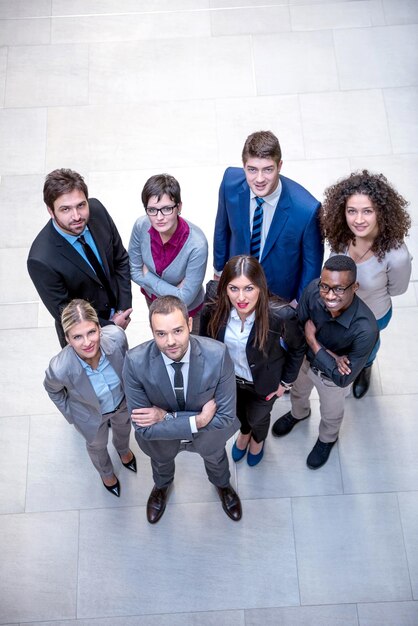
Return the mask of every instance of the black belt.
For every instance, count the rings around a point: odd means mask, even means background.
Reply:
[[[332,379],[327,376],[320,370],[318,368],[311,365],[310,367],[314,374],[318,376],[319,378],[328,380],[329,381],[333,382]]]
[[[119,410],[123,403],[125,399],[124,397],[121,402],[119,404],[114,410],[103,414],[103,416],[107,416],[113,414]]]
[[[236,376],[236,382],[238,385],[245,386],[243,385],[250,386],[254,386],[254,383],[251,381],[249,381],[240,377]]]

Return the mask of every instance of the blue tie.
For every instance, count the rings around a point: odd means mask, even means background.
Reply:
[[[261,236],[263,217],[263,207],[264,199],[255,196],[257,206],[254,213],[253,224],[250,247],[250,254],[257,259],[259,259],[260,253],[261,240]]]

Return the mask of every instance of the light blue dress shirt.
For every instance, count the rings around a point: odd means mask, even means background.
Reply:
[[[99,402],[102,414],[113,412],[120,404],[124,398],[124,393],[119,378],[103,350],[101,350],[101,355],[97,369],[93,369],[88,363],[76,355],[79,360],[91,383]]]
[[[65,239],[69,242],[80,255],[88,264],[94,272],[94,269],[91,265],[87,258],[82,245],[78,240],[78,237],[82,235],[87,243],[92,249],[103,268],[103,263],[98,250],[90,231],[87,225],[83,232],[78,235],[71,235],[62,231],[53,219],[52,223],[57,232]]]

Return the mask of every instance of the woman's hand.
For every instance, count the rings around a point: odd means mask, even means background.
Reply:
[[[271,400],[274,396],[280,397],[284,395],[285,389],[280,383],[277,389],[277,390],[269,394],[266,398],[267,401]]]

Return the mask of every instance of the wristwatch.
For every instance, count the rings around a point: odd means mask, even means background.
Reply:
[[[177,417],[177,413],[175,412],[168,412],[164,415],[163,419],[164,421],[168,421],[176,418]]]

